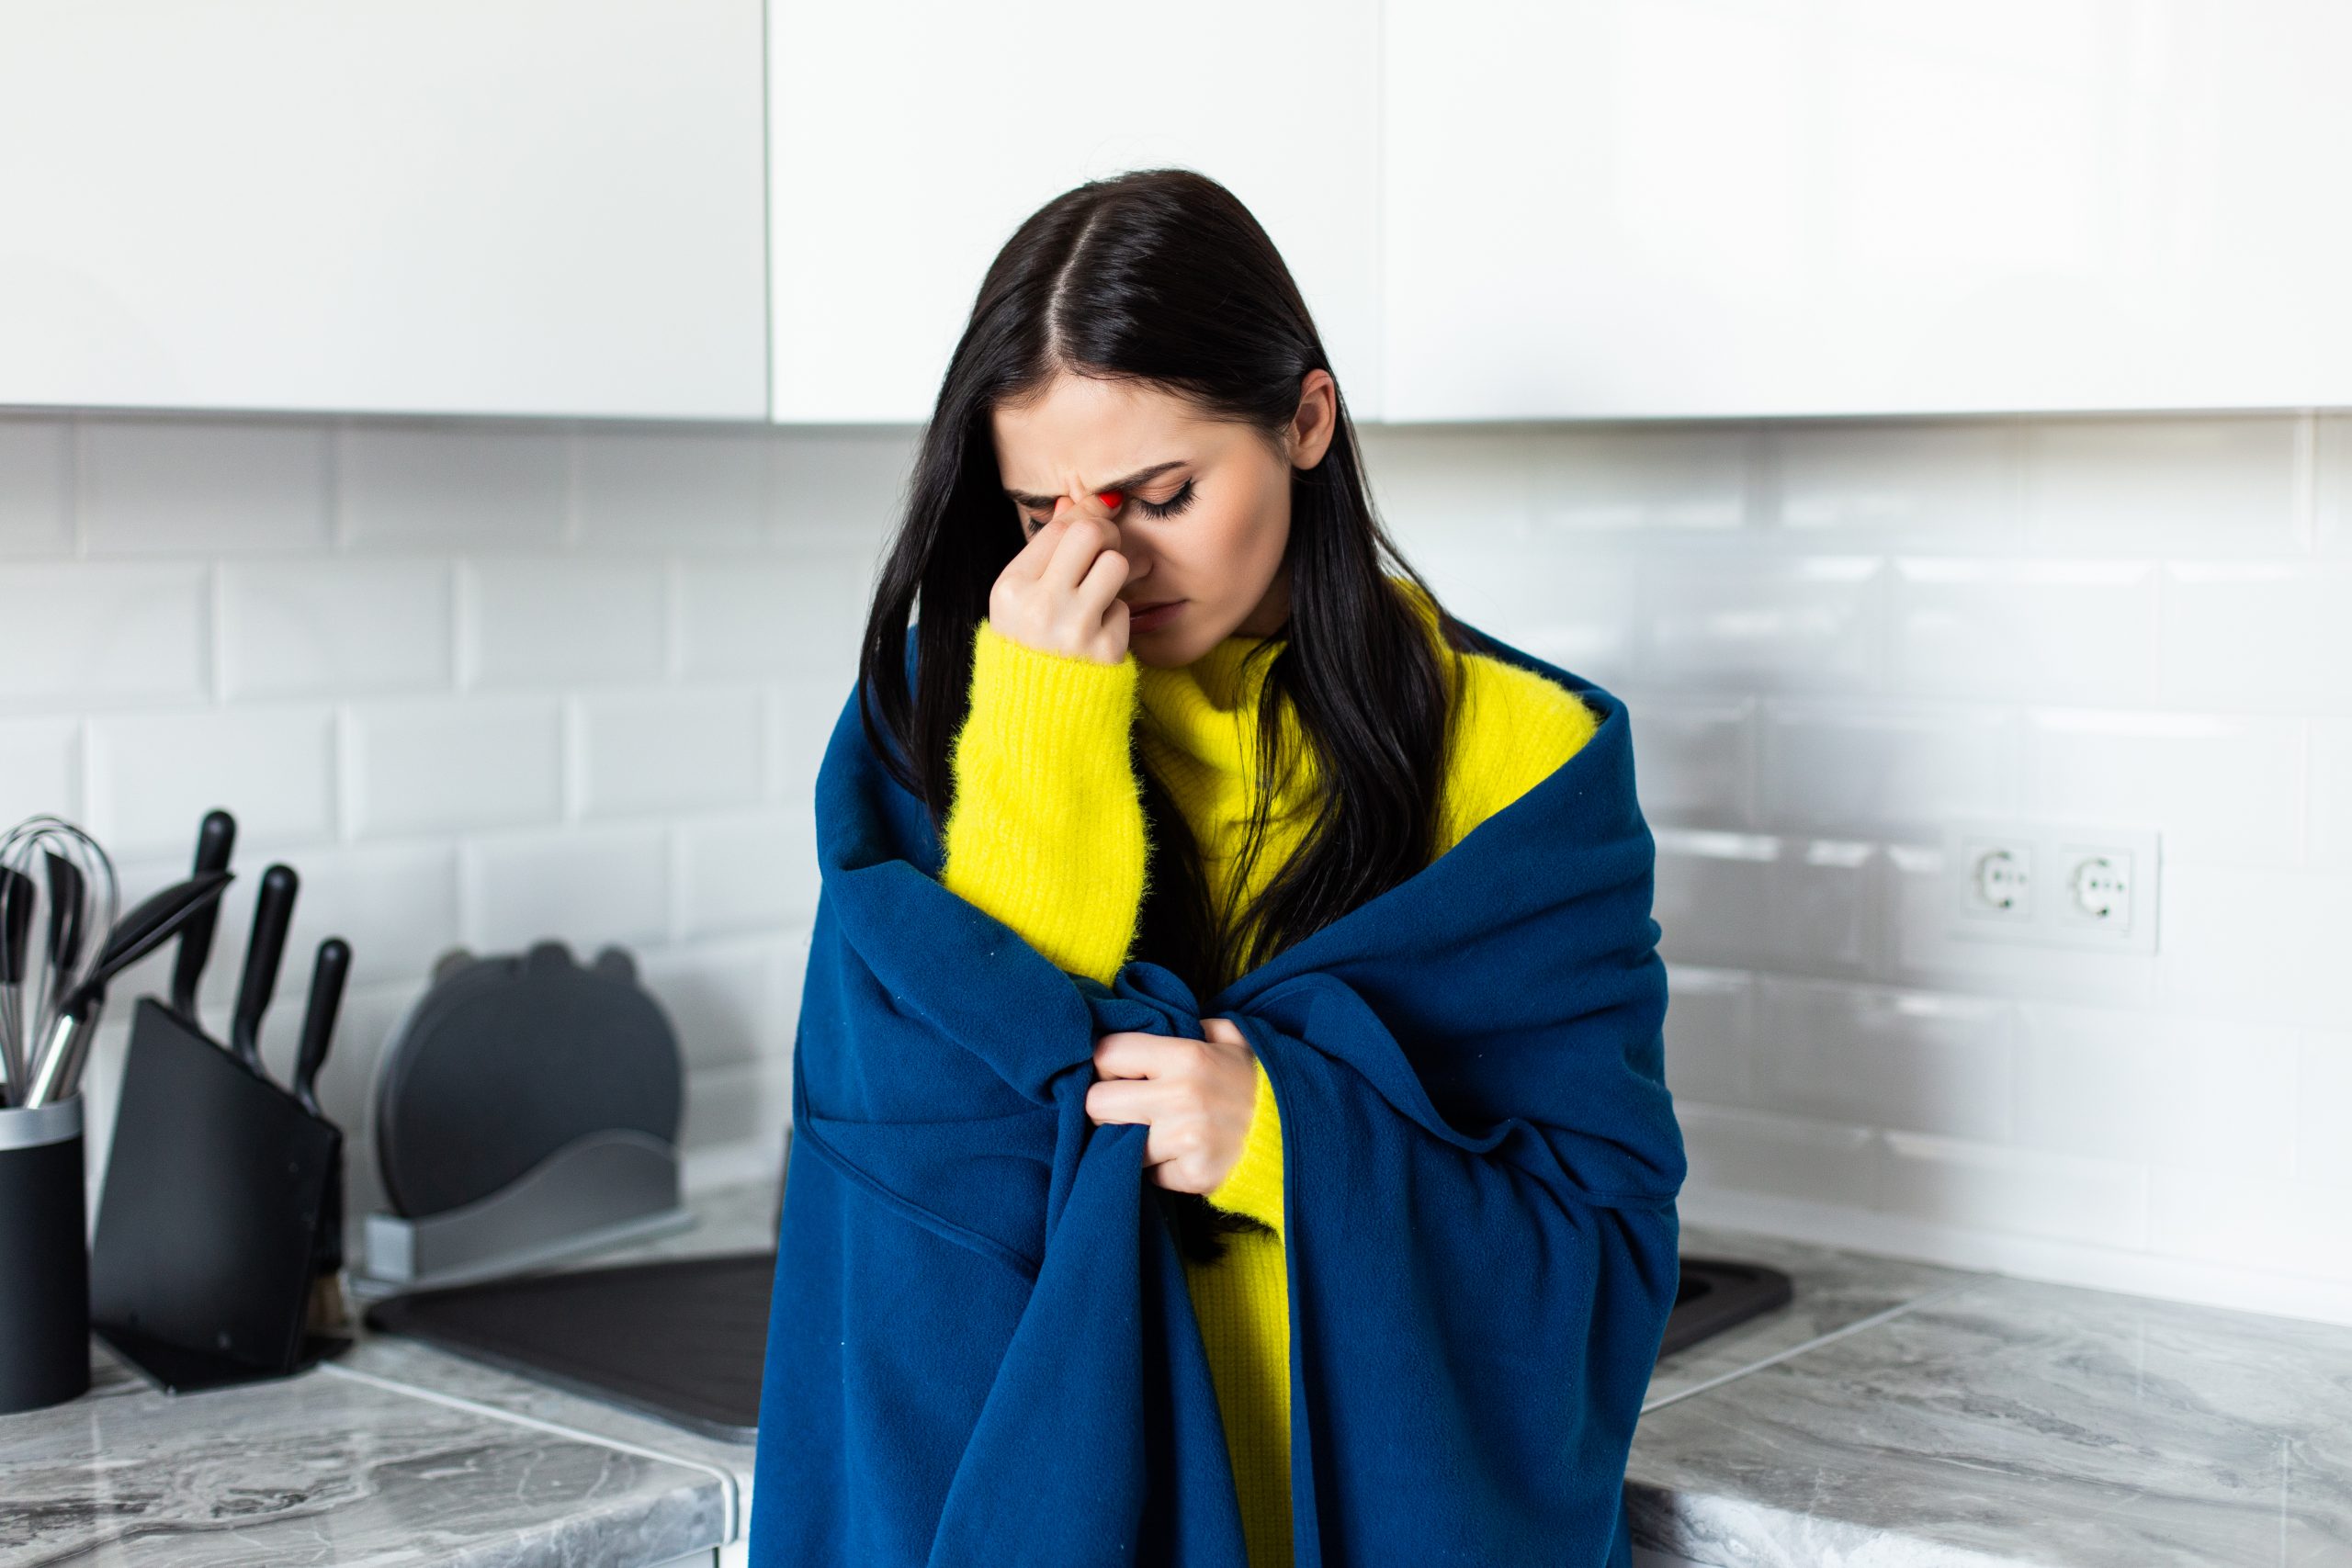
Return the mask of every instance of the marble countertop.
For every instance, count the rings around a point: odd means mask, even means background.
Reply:
[[[1794,1301],[1660,1362],[1637,1433],[1626,1476],[1637,1544],[1695,1562],[1728,1565],[2113,1565],[2352,1563],[2352,1330],[1990,1276],[1686,1224],[1685,1253],[1768,1263],[1792,1275]],[[156,1393],[94,1339],[94,1391],[73,1404],[0,1420],[0,1568],[20,1564],[442,1563],[486,1566],[663,1564],[707,1551],[740,1563],[752,1505],[753,1446],[718,1441],[398,1337],[368,1334],[343,1357],[294,1379],[176,1398]],[[571,1266],[772,1246],[777,1189],[761,1181],[695,1194],[695,1228]]]

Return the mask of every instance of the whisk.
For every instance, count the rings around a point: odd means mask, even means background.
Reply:
[[[119,888],[113,863],[96,840],[75,825],[51,814],[30,817],[0,840],[0,1104],[22,1104],[32,1077],[32,1044],[51,1039],[61,1009],[94,970],[120,914]]]

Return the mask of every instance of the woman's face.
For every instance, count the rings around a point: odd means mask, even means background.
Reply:
[[[1280,629],[1289,612],[1286,551],[1290,524],[1291,470],[1313,468],[1322,458],[1336,426],[1336,386],[1328,371],[1315,370],[1304,378],[1298,412],[1289,429],[1287,461],[1246,426],[1207,420],[1173,394],[1129,381],[1057,375],[1041,396],[1022,406],[999,406],[991,419],[1001,481],[1027,537],[1052,520],[1057,497],[1120,490],[1125,500],[1113,517],[1129,571],[1119,594],[1134,613],[1161,601],[1182,601],[1175,612],[1153,626],[1131,627],[1130,645],[1139,662],[1162,668],[1189,664],[1229,635],[1269,636]]]

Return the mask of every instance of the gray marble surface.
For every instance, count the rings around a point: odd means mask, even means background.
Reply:
[[[0,1564],[248,1568],[255,1564],[457,1564],[468,1568],[582,1568],[661,1563],[726,1540],[729,1499],[723,1481],[700,1468],[530,1426],[319,1368],[295,1378],[174,1396],[161,1393],[94,1339],[92,1391],[70,1404],[0,1416]]]
[[[1636,1541],[1706,1564],[2064,1565],[2068,1568],[2352,1564],[2352,1329],[2003,1278],[1982,1278],[1645,1415],[1628,1470]]]
[[[1649,1411],[1829,1335],[1852,1331],[1881,1316],[1981,1279],[1981,1274],[1685,1223],[1681,1228],[1680,1251],[1687,1258],[1715,1258],[1774,1267],[1791,1277],[1793,1299],[1785,1306],[1742,1323],[1660,1360],[1649,1384],[1645,1408]]]
[[[1688,1224],[1685,1253],[1768,1263],[1792,1276],[1794,1302],[1660,1362],[1627,1470],[1637,1542],[1702,1564],[1977,1568],[1988,1565],[2352,1564],[2352,1330],[2018,1280]],[[368,1333],[342,1359],[295,1380],[175,1400],[151,1392],[96,1346],[100,1387],[58,1410],[0,1417],[0,1568],[45,1563],[655,1563],[745,1536],[752,1503],[753,1445],[720,1442],[403,1339]],[[695,1228],[566,1267],[771,1247],[777,1190],[763,1181],[695,1194]]]

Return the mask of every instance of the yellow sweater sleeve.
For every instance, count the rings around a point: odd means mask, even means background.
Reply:
[[[1261,1058],[1256,1064],[1256,1095],[1252,1120],[1240,1157],[1223,1181],[1205,1195],[1210,1204],[1250,1216],[1280,1234],[1283,1228],[1283,1154],[1279,1110],[1270,1078]]]
[[[1109,985],[1123,966],[1136,929],[1145,886],[1148,844],[1141,796],[1129,750],[1140,668],[1132,651],[1116,665],[1034,649],[1001,634],[984,618],[976,628],[969,712],[951,750],[954,795],[943,829],[942,883],[951,891],[1007,924],[1059,968]]]

